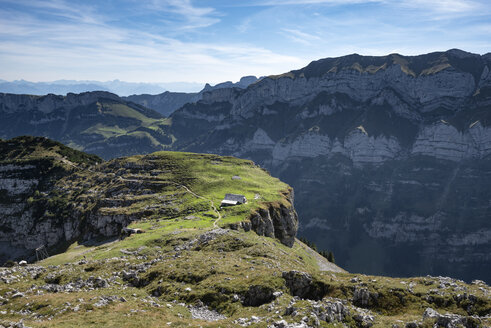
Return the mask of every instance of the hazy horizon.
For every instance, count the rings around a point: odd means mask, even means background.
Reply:
[[[140,94],[144,93],[155,94],[161,93],[166,91],[175,92],[199,92],[204,88],[205,84],[194,82],[176,81],[178,82],[148,82],[140,81],[136,82],[130,81],[124,81],[117,79],[110,81],[84,80],[69,80],[65,79],[50,81],[31,81],[23,79],[7,81],[0,77],[0,92],[15,93],[25,93],[25,87],[40,88],[41,92],[37,94],[53,93],[60,94],[65,94],[69,92],[73,92],[96,91],[96,90],[114,92],[121,96],[127,96],[133,94]],[[68,91],[60,93],[49,87],[65,87]],[[70,91],[70,86],[74,86],[74,91]],[[95,85],[100,86],[100,89],[94,89]],[[79,88],[83,86],[87,86],[87,88]],[[18,90],[14,89],[18,86]],[[116,91],[118,90],[126,90],[124,91]]]

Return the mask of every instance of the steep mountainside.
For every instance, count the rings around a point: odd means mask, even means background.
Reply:
[[[0,267],[0,327],[230,327],[283,328],[336,327],[485,327],[491,325],[491,288],[478,279],[469,284],[447,277],[392,278],[349,274],[294,238],[297,227],[291,188],[249,161],[215,155],[163,152],[117,159],[106,162],[44,138],[23,137],[0,142],[0,187],[1,191],[0,240],[4,257],[25,256],[42,242],[52,256],[35,263],[8,262],[9,267]],[[219,209],[218,204],[227,191],[247,196],[247,203]]]
[[[301,218],[301,233],[325,248],[334,250],[340,263],[349,270],[380,274],[401,275],[430,273],[450,275],[468,279],[479,277],[487,280],[491,271],[491,134],[491,54],[481,56],[456,50],[411,57],[394,54],[382,57],[367,57],[356,55],[319,60],[302,69],[277,76],[267,77],[243,90],[231,89],[216,90],[205,94],[200,102],[186,105],[172,115],[172,133],[176,138],[175,149],[216,153],[252,159],[298,190],[296,205]]]
[[[44,96],[36,96],[5,94],[0,93],[0,138],[8,138],[25,135],[45,136],[62,142],[74,148],[97,154],[104,158],[112,158],[120,156],[151,152],[167,148],[174,141],[165,132],[169,122],[158,113],[139,105],[125,101],[116,95],[105,92],[89,92],[80,94],[69,94],[65,96],[48,95]]]

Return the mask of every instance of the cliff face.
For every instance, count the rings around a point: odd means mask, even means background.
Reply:
[[[0,263],[13,259],[32,256],[37,246],[46,245],[51,253],[59,251],[76,240],[82,244],[97,238],[118,237],[122,229],[134,221],[155,219],[160,220],[181,220],[185,217],[195,217],[191,220],[207,220],[206,224],[220,226],[220,221],[215,212],[215,222],[210,221],[204,212],[211,211],[210,202],[219,203],[221,199],[208,198],[209,183],[224,184],[226,189],[217,193],[223,197],[226,192],[253,192],[247,205],[220,210],[227,225],[247,221],[250,211],[267,208],[265,219],[270,223],[265,234],[259,223],[248,226],[259,234],[278,239],[285,245],[292,246],[298,227],[298,221],[293,205],[293,190],[248,161],[233,159],[223,159],[217,156],[204,157],[200,155],[164,153],[142,157],[123,158],[101,163],[102,159],[76,151],[44,138],[23,137],[0,142],[0,190]],[[254,175],[258,181],[229,183],[233,174]],[[224,171],[228,174],[220,178]]]
[[[259,235],[278,239],[285,245],[291,247],[294,245],[296,235],[298,228],[298,217],[293,205],[293,190],[289,189],[284,195],[286,198],[286,204],[266,204],[265,208],[259,208],[249,217],[248,221],[241,222],[241,225],[246,231],[251,229]]]
[[[72,240],[79,224],[79,220],[73,220],[77,215],[78,211],[68,214],[70,208],[56,187],[58,183],[75,172],[101,161],[99,157],[82,153],[45,138],[23,137],[5,141],[0,140],[0,263],[8,259],[31,255],[32,251],[41,245],[54,246],[62,240]]]
[[[301,221],[301,233],[324,248],[333,249],[339,262],[349,270],[380,274],[409,275],[426,273],[458,276],[469,279],[475,276],[483,278],[491,268],[490,250],[491,228],[489,224],[491,191],[489,187],[491,143],[491,55],[480,56],[457,50],[411,57],[392,55],[382,57],[366,57],[354,55],[317,61],[300,70],[265,78],[243,90],[216,90],[205,94],[200,102],[187,105],[173,114],[173,133],[177,138],[176,148],[237,156],[254,160],[297,189],[296,205]],[[403,257],[406,264],[394,266]]]

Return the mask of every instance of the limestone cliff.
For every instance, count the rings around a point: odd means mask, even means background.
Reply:
[[[293,206],[293,190],[290,189],[284,193],[286,204],[276,203],[265,204],[264,206],[254,211],[246,221],[241,222],[241,226],[246,230],[253,230],[259,235],[278,239],[285,245],[291,247],[293,246],[298,228],[298,219],[297,214]]]

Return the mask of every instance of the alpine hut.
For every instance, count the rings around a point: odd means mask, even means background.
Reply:
[[[243,195],[237,194],[233,194],[227,193],[224,198],[221,202],[221,207],[232,206],[233,206],[246,203],[247,201],[245,196]]]

